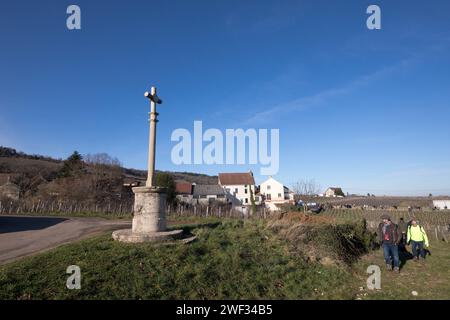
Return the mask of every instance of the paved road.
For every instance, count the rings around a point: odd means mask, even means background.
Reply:
[[[12,216],[0,216],[0,264],[12,261],[19,258],[54,248],[62,244],[82,239],[105,231],[131,227],[131,222],[119,220],[109,220],[98,218],[70,218],[48,217]]]

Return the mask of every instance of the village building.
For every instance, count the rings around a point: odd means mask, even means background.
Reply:
[[[289,204],[294,204],[295,202],[294,197],[294,193],[288,188],[274,178],[271,177],[265,181],[261,183],[260,188],[260,193],[264,200],[265,206],[273,211],[279,210],[278,205]]]
[[[227,199],[225,190],[221,186],[217,185],[193,185],[193,199],[197,201],[197,203],[205,205],[212,204],[213,202],[227,204]]]
[[[183,203],[192,203],[193,197],[193,189],[195,185],[195,182],[194,184],[186,181],[178,180],[176,181],[175,182],[175,191],[177,200]]]
[[[256,188],[253,173],[250,171],[245,173],[219,173],[218,179],[218,183],[225,191],[229,200],[230,200],[234,207],[243,206],[250,206],[252,203],[251,198],[252,194],[255,201],[256,193]]]
[[[5,199],[18,200],[20,196],[20,187],[10,181],[10,176],[8,175],[2,175],[0,178],[0,199]]]
[[[450,200],[433,200],[433,207],[440,210],[450,210]]]
[[[143,178],[139,178],[135,176],[127,175],[126,174],[123,180],[123,186],[125,187],[134,188],[132,187],[137,187],[145,185],[145,179]]]
[[[331,187],[327,189],[324,194],[325,197],[345,197],[345,195],[342,189],[343,188],[337,187]]]

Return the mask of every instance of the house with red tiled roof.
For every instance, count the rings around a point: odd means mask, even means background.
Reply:
[[[176,198],[181,202],[187,203],[191,203],[193,200],[193,188],[195,184],[195,183],[188,182],[183,180],[176,180],[175,183],[175,188]]]
[[[218,184],[225,189],[228,197],[234,206],[247,206],[251,205],[251,195],[256,200],[256,190],[254,177],[252,171],[242,173],[219,173],[218,180]]]
[[[183,195],[191,195],[193,192],[193,185],[192,183],[180,180],[176,180],[178,181],[175,181],[175,190],[176,194]]]

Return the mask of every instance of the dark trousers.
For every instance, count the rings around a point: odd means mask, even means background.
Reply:
[[[398,246],[394,244],[385,244],[387,243],[383,244],[383,249],[385,261],[387,265],[392,265],[392,260],[394,264],[394,267],[399,267],[399,259]]]
[[[412,249],[412,253],[414,257],[418,257],[419,255],[423,258],[425,258],[424,241],[411,241]]]
[[[406,245],[407,239],[406,239],[407,237],[405,233],[402,233],[400,242],[399,243],[398,248],[400,252],[407,252]]]

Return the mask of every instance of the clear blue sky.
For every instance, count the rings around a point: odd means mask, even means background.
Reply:
[[[175,166],[170,159],[172,131],[177,128],[192,129],[194,120],[202,120],[205,128],[280,128],[281,142],[279,180],[289,185],[299,179],[315,179],[323,188],[336,185],[349,192],[404,195],[450,194],[450,1],[343,1],[233,1],[168,0],[154,1],[25,1],[19,0],[2,3],[0,14],[0,143],[26,152],[65,158],[74,150],[84,153],[106,152],[117,157],[128,167],[146,168],[148,129],[148,104],[143,95],[152,83],[156,85],[164,102],[160,109],[156,168],[167,170],[203,172],[211,175],[224,171],[259,171],[257,166]],[[82,31],[69,31],[66,27],[66,7],[71,4],[80,5],[82,12]],[[382,30],[372,32],[366,28],[366,8],[371,4],[380,5],[382,12]]]

